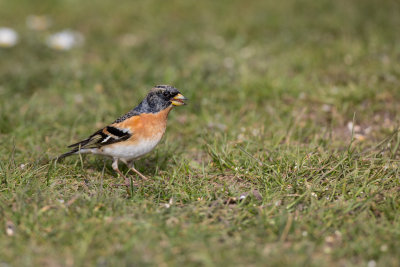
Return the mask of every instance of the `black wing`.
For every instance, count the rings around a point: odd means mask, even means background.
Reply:
[[[112,126],[108,126],[91,135],[90,137],[77,143],[73,144],[67,147],[78,149],[89,148],[98,148],[107,145],[126,140],[132,136],[129,130],[125,129],[120,129]]]
[[[96,148],[126,140],[132,136],[132,134],[129,130],[125,129],[120,129],[112,126],[108,126],[96,132],[88,138],[77,143],[67,146],[73,149],[72,150],[57,157],[57,160],[60,160],[68,156],[78,153],[81,149]]]

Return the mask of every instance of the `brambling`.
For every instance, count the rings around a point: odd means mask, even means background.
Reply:
[[[120,160],[143,179],[147,180],[148,178],[135,169],[133,163],[135,160],[152,151],[164,135],[166,128],[168,114],[174,106],[178,106],[185,105],[186,98],[174,87],[167,85],[158,85],[151,89],[143,101],[136,107],[107,126],[97,131],[86,139],[69,146],[72,150],[59,156],[57,160],[76,154],[95,154],[112,157],[113,161],[112,168],[125,179],[125,183],[128,187],[130,180],[118,169],[118,161]]]

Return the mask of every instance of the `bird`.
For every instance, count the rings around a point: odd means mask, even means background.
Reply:
[[[124,162],[127,166],[144,180],[148,179],[147,177],[134,168],[134,161],[140,158],[154,149],[162,138],[166,130],[168,114],[174,106],[179,106],[186,105],[186,99],[177,88],[169,85],[158,85],[153,87],[144,99],[139,105],[117,119],[112,123],[95,132],[87,138],[83,140],[68,146],[71,150],[57,157],[57,161],[72,155],[83,154],[96,154],[113,158],[112,169],[125,179],[125,185],[129,187],[130,181],[119,169],[118,166],[119,161]]]

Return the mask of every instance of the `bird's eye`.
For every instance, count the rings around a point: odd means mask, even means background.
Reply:
[[[166,90],[165,92],[164,90],[163,95],[167,97],[168,95],[169,97],[169,94]]]

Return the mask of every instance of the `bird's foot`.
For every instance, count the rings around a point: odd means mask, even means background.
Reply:
[[[146,180],[144,181],[148,180],[150,179],[138,171],[133,167],[131,167],[132,172],[133,171],[138,175],[144,180]]]

